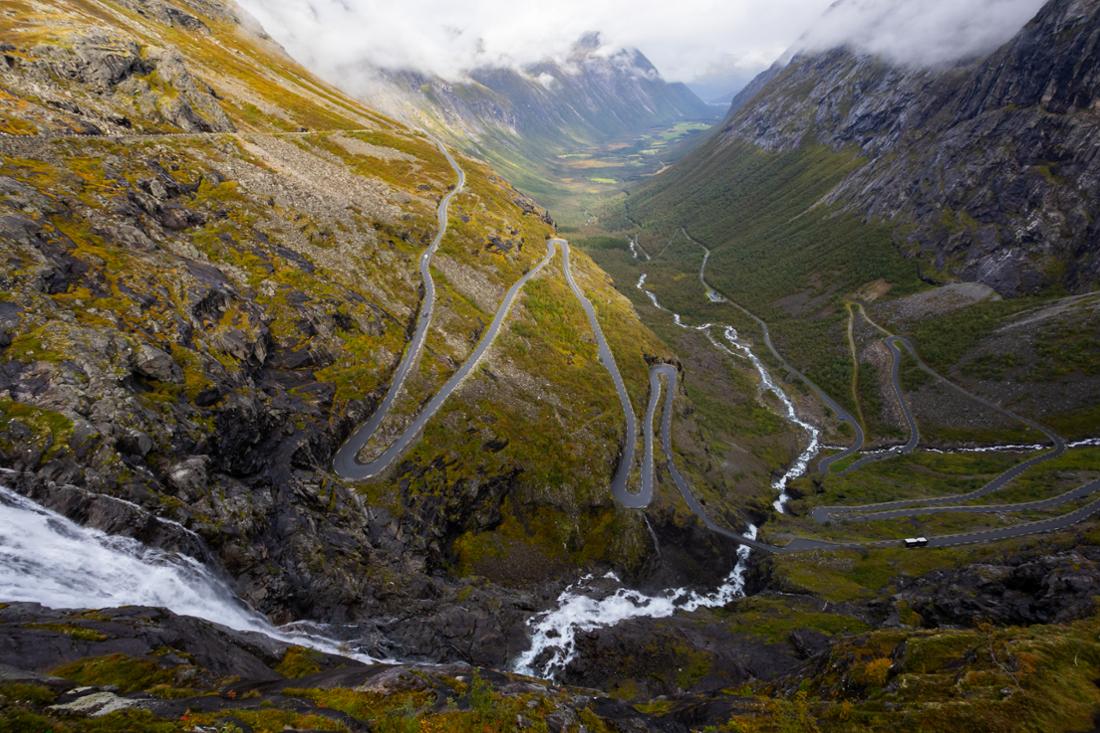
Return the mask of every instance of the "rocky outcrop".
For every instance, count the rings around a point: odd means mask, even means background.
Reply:
[[[983,282],[1005,295],[1021,295],[1057,286],[1083,292],[1100,282],[1100,230],[1093,213],[1100,205],[1096,184],[1100,163],[1095,142],[1100,136],[1100,5],[1094,0],[1052,0],[1014,39],[987,57],[947,68],[904,68],[843,48],[823,53],[796,55],[785,68],[768,70],[740,99],[723,126],[724,139],[748,141],[766,150],[791,150],[805,143],[822,143],[834,149],[857,149],[867,162],[828,195],[826,199],[870,219],[894,222],[901,249],[963,279]]]
[[[193,66],[176,48],[157,46],[105,24],[95,28],[67,29],[61,42],[22,42],[20,36],[13,36],[6,59],[6,82],[14,93],[32,95],[40,106],[27,116],[27,123],[17,128],[20,133],[35,131],[73,131],[83,134],[119,133],[135,130],[185,132],[228,132],[236,128],[223,109],[215,91],[195,73]],[[181,9],[163,2],[140,3],[137,11],[188,33],[210,34],[205,22]]]
[[[440,416],[443,434],[410,450],[391,472],[364,486],[344,482],[329,469],[337,446],[378,406],[416,317],[421,294],[417,260],[437,230],[436,205],[455,178],[435,144],[329,88],[233,20],[231,7],[215,0],[106,2],[94,18],[67,0],[49,0],[11,32],[0,111],[0,431],[0,482],[81,524],[196,558],[218,573],[242,600],[277,623],[314,619],[356,623],[375,649],[396,657],[505,665],[525,644],[525,619],[588,568],[642,569],[649,535],[639,518],[617,511],[603,483],[618,450],[612,427],[587,413],[614,395],[559,376],[591,343],[570,332],[542,350],[538,314],[519,301],[509,318],[532,327],[519,346],[504,338]],[[432,393],[432,383],[466,358],[508,287],[539,259],[553,228],[546,212],[475,160],[462,160],[468,188],[452,205],[434,333],[392,416],[395,426]],[[583,253],[574,254],[594,297],[624,308],[617,326],[635,345],[657,342]],[[580,426],[575,451],[536,451],[525,437],[558,422]],[[240,122],[248,135],[224,133]]]
[[[1095,612],[1094,595],[1100,581],[1100,547],[1084,546],[1075,551],[1035,557],[1014,557],[999,563],[979,563],[955,570],[935,571],[905,585],[895,597],[918,614],[922,624],[929,627],[952,626],[973,626],[983,622],[1001,625],[1019,625],[1065,623],[1089,617]]]

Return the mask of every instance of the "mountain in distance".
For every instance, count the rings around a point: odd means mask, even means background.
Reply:
[[[0,482],[87,526],[200,559],[220,581],[203,593],[276,620],[362,623],[360,640],[387,638],[374,655],[508,665],[526,641],[526,620],[538,594],[555,593],[587,569],[615,569],[628,578],[682,572],[715,581],[734,563],[736,549],[703,532],[696,518],[676,512],[670,495],[656,502],[646,518],[617,505],[607,488],[624,441],[622,411],[577,292],[588,294],[594,317],[616,325],[607,335],[632,398],[641,404],[648,386],[646,357],[672,358],[585,252],[573,251],[568,283],[546,211],[483,163],[457,154],[453,165],[432,139],[357,102],[293,62],[231,5],[209,0],[48,0],[5,5],[0,17],[0,258]],[[385,474],[363,484],[333,472],[333,456],[354,429],[379,409],[423,307],[420,259],[440,232],[439,207],[446,202],[450,219],[431,263],[435,287],[433,318],[417,360],[366,454],[385,448],[471,356],[512,285],[529,274],[496,341],[426,430]],[[690,549],[653,561],[646,550],[667,525],[672,535],[700,533]],[[2,515],[49,516],[4,494]],[[46,533],[21,546],[37,557],[62,536]],[[67,603],[93,602],[81,589],[77,572]],[[744,509],[716,494],[739,525]],[[699,467],[708,461],[700,445],[685,447]],[[759,461],[751,468],[763,486],[769,467]],[[7,664],[15,646],[0,644]]]
[[[1100,96],[1097,3],[1054,0],[1002,47],[983,57],[936,68],[906,67],[845,48],[798,54],[764,72],[736,97],[726,118],[709,139],[668,171],[639,187],[628,199],[625,211],[662,238],[684,226],[714,250],[709,270],[727,288],[791,328],[778,327],[780,342],[808,338],[815,346],[800,357],[833,380],[834,392],[845,393],[843,371],[834,364],[843,358],[842,344],[831,335],[831,322],[845,317],[843,300],[877,279],[896,297],[928,286],[970,282],[973,298],[1007,298],[1022,308],[1026,297],[1049,298],[1090,292],[1100,283],[1100,227],[1094,214],[1100,205],[1096,179],[1100,162],[1093,149],[1100,132],[1095,100]],[[1074,388],[1076,409],[1085,409],[1089,395]]]
[[[230,2],[215,0],[6,0],[0,15],[0,635],[0,730],[115,731],[754,731],[1089,731],[1100,712],[1100,523],[1100,305],[1094,273],[1097,0],[1053,0],[1007,46],[949,69],[908,69],[839,48],[778,63],[738,95],[723,122],[691,153],[661,148],[702,111],[697,97],[664,82],[640,52],[608,50],[591,34],[564,61],[474,72],[466,83],[387,71],[366,103],[320,80],[289,57]],[[562,159],[594,178],[627,163],[608,153],[636,138],[659,167],[605,184],[603,202],[567,186]],[[531,183],[601,211],[563,241]],[[349,436],[366,434],[355,472],[340,467]]]
[[[575,191],[564,193],[570,179],[579,173],[562,163],[572,157],[583,175],[590,162],[575,158],[591,153],[594,159],[602,158],[610,146],[646,149],[647,144],[632,145],[640,134],[685,123],[699,123],[699,129],[718,120],[721,110],[703,102],[685,84],[665,81],[650,61],[638,49],[616,49],[606,46],[597,32],[580,37],[565,58],[515,67],[484,67],[471,70],[463,81],[452,81],[410,70],[358,68],[353,75],[364,80],[359,85],[360,96],[368,103],[397,118],[425,128],[493,164],[516,185],[545,204],[565,209],[577,198]],[[588,172],[597,178],[621,173],[621,161],[614,160],[611,173],[600,173],[597,165]],[[660,165],[655,157],[647,165],[654,169]],[[626,168],[640,164],[637,154]]]
[[[799,414],[812,415],[826,446],[861,446],[859,457],[827,450],[837,463],[791,483],[795,495],[765,531],[847,542],[857,537],[876,548],[798,556],[771,555],[762,565],[769,581],[739,606],[757,612],[752,623],[776,629],[780,619],[797,629],[786,640],[807,655],[807,666],[772,677],[768,687],[791,697],[768,714],[737,713],[733,730],[1088,730],[1094,727],[1100,696],[1087,671],[1068,705],[1059,682],[1038,669],[1069,671],[1080,630],[1100,628],[1094,605],[1022,615],[1059,596],[1062,581],[1100,558],[1096,494],[1100,469],[1100,243],[1097,226],[1100,123],[1100,1],[1051,0],[999,48],[945,67],[911,67],[844,47],[797,53],[766,70],[734,99],[724,121],[688,155],[606,205],[605,230],[582,241],[650,325],[677,349],[688,376],[717,373],[702,366],[716,349],[696,329],[737,335],[790,389]],[[714,624],[686,616],[600,631],[586,642],[569,679],[584,684],[629,663],[655,673],[676,656],[663,650],[639,655],[636,638],[707,638],[721,657]],[[955,683],[985,675],[968,665],[993,642],[999,658],[1027,659],[1042,637],[1046,653],[1015,686],[962,700]],[[1026,524],[1044,533],[1028,540],[990,541]],[[911,537],[911,548],[885,549],[889,538]],[[943,545],[927,553],[919,540],[940,536]],[[733,412],[732,396],[714,395],[726,411]]]
[[[365,656],[457,664],[428,673],[434,682],[492,699],[509,722],[536,696],[547,704],[531,715],[592,723],[604,716],[648,720],[649,715],[609,699],[596,710],[583,694],[497,676],[471,692],[470,663],[506,670],[534,641],[527,622],[580,576],[598,571],[606,594],[622,581],[724,588],[738,551],[662,490],[641,514],[617,503],[608,488],[628,434],[620,400],[591,327],[602,321],[629,400],[645,405],[651,359],[673,364],[675,358],[584,251],[572,250],[568,281],[548,212],[484,163],[456,153],[452,161],[431,138],[364,105],[300,67],[233,5],[212,0],[17,0],[0,12],[0,315],[0,520],[6,561],[0,571],[0,657],[22,671],[0,682],[0,719],[18,729],[63,729],[57,704],[86,696],[73,726],[99,725],[80,711],[98,711],[120,729],[184,729],[250,719],[255,729],[346,727],[335,700],[260,694],[253,685],[310,677],[311,690],[339,683],[314,674],[352,674],[345,686],[366,684]],[[652,109],[638,126],[694,115],[699,100],[660,81],[638,55],[620,54],[605,62],[582,53],[577,105],[569,122],[582,138],[630,131],[629,107]],[[418,438],[377,477],[356,482],[333,470],[333,456],[357,427],[379,410],[407,353],[415,359],[364,457],[379,455],[471,357],[506,302],[500,335]],[[793,431],[778,426],[784,445],[766,448],[757,436],[735,480],[698,488],[714,515],[742,528],[770,502],[769,474],[795,454]],[[383,726],[410,716],[489,723],[449,693],[430,705],[397,670],[376,688],[386,693],[370,720]],[[686,472],[716,473],[694,415],[683,412],[677,453]],[[427,299],[420,261],[433,244],[434,309],[420,350],[409,347]],[[239,675],[241,711],[215,705],[189,722],[186,701],[230,690]],[[628,95],[615,114],[600,115],[600,94]],[[341,690],[361,703],[377,693]],[[130,603],[154,609],[94,610]]]
[[[543,61],[521,67],[486,67],[470,70],[466,81],[452,82],[407,70],[375,70],[378,86],[364,93],[384,110],[402,118],[419,117],[447,130],[463,132],[476,140],[504,130],[534,145],[569,146],[597,142],[684,120],[709,120],[717,115],[684,84],[666,82],[649,60],[637,49],[610,49],[604,45],[598,32],[590,32],[578,40],[564,59]]]

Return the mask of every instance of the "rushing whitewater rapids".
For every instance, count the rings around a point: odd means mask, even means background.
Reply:
[[[98,609],[130,605],[166,608],[177,614],[201,618],[239,631],[256,632],[282,642],[306,646],[325,653],[345,656],[364,662],[380,661],[361,651],[348,648],[342,643],[319,635],[277,628],[261,615],[245,606],[223,582],[192,557],[147,547],[136,540],[85,528],[0,485],[0,598],[9,602],[34,602],[50,608]]]
[[[558,596],[556,608],[537,615],[528,622],[533,632],[531,646],[513,665],[518,673],[551,679],[566,669],[576,656],[576,636],[578,632],[614,626],[627,620],[641,618],[666,618],[678,612],[690,612],[703,608],[721,608],[744,595],[744,574],[751,549],[743,544],[737,551],[738,561],[723,583],[714,592],[702,594],[682,588],[668,589],[654,595],[646,595],[639,591],[620,587],[612,593],[597,597],[592,586],[595,578],[590,574],[567,588]],[[752,539],[756,538],[758,528],[750,524],[745,534]],[[618,584],[620,578],[609,572],[601,579]]]

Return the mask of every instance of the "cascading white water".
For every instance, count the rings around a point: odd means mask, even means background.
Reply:
[[[731,326],[708,323],[695,327],[684,324],[680,315],[663,306],[654,292],[645,288],[646,278],[644,273],[636,285],[648,298],[656,308],[672,315],[675,325],[681,328],[699,331],[705,335],[713,346],[727,354],[749,360],[760,377],[763,391],[770,392],[777,398],[783,407],[786,419],[806,432],[809,437],[807,445],[785,473],[773,482],[772,487],[779,493],[773,504],[777,512],[784,513],[789,497],[787,487],[791,481],[804,474],[810,462],[821,449],[819,428],[800,418],[790,397],[777,383],[766,366],[749,346],[741,340],[735,328]],[[711,331],[720,327],[725,343],[715,338]]]
[[[732,326],[726,325],[723,329],[723,338],[739,353],[750,361],[759,374],[764,389],[773,393],[783,406],[787,420],[803,429],[809,436],[808,444],[784,474],[773,482],[772,486],[780,494],[773,504],[777,512],[784,513],[786,503],[790,500],[786,489],[790,481],[804,474],[810,462],[820,450],[820,429],[799,417],[792,401],[787,394],[774,380],[765,365],[747,345],[739,339],[737,332]],[[709,340],[721,349],[723,347],[711,337],[709,323],[706,333]]]
[[[690,612],[703,608],[716,608],[725,606],[744,595],[744,577],[751,549],[743,544],[737,551],[738,561],[720,586],[711,593],[703,594],[683,588],[668,589],[654,595],[647,595],[639,591],[620,587],[610,594],[594,597],[590,585],[595,579],[590,575],[565,589],[559,596],[555,607],[532,618],[528,623],[532,630],[531,646],[512,665],[518,673],[550,679],[565,670],[576,656],[576,634],[580,632],[614,626],[624,621],[640,618],[666,618],[678,612]],[[757,537],[757,527],[750,524],[744,535],[752,539]],[[618,583],[620,579],[611,572],[602,578]]]
[[[148,547],[136,540],[85,528],[0,485],[0,600],[8,602],[34,602],[52,608],[96,609],[132,605],[166,608],[177,614],[201,618],[236,630],[257,632],[278,640],[368,662],[379,661],[341,643],[316,634],[292,632],[275,627],[262,616],[244,605],[223,582],[192,557]]]

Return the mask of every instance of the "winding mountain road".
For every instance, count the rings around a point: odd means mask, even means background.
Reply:
[[[670,364],[654,364],[650,370],[650,390],[645,423],[645,452],[642,468],[642,479],[643,491],[648,491],[652,497],[654,481],[654,425],[656,409],[661,400],[663,379],[665,398],[662,412],[660,441],[665,458],[665,467],[688,507],[711,531],[754,549],[770,552],[782,552],[783,549],[733,531],[718,524],[711,518],[692,490],[690,484],[677,468],[673,455],[671,432],[674,399],[678,381],[678,369]]]
[[[857,519],[861,521],[873,521],[903,518],[940,513],[998,513],[1046,510],[1086,498],[1100,490],[1100,480],[1094,480],[1056,496],[1038,500],[1006,504],[975,504],[915,507],[906,509],[875,511],[848,516],[847,519]]]
[[[856,304],[864,319],[887,337],[889,343],[896,352],[898,344],[902,345],[922,370],[961,395],[1015,420],[1047,436],[1053,447],[1013,466],[983,486],[971,492],[941,497],[908,499],[862,505],[821,506],[813,508],[811,515],[815,521],[825,523],[842,514],[865,515],[869,513],[889,511],[914,507],[946,507],[977,499],[998,491],[1029,468],[1062,455],[1067,448],[1065,440],[1051,429],[967,390],[944,377],[925,363],[909,340],[891,332],[877,323],[868,316],[862,304]],[[894,377],[895,385],[900,389],[899,377],[895,369]]]
[[[838,473],[844,475],[852,472],[867,464],[895,456],[911,454],[917,447],[920,439],[919,427],[903,391],[900,378],[900,364],[902,355],[898,347],[901,338],[895,336],[889,336],[885,342],[891,354],[891,382],[896,402],[901,410],[909,430],[909,438],[905,444],[881,453],[864,455]]]
[[[431,323],[435,301],[435,288],[430,269],[432,257],[446,234],[450,201],[464,188],[465,174],[449,151],[437,141],[438,146],[458,176],[457,184],[440,202],[437,213],[439,228],[435,237],[420,259],[420,271],[423,281],[424,293],[414,334],[379,407],[364,424],[357,428],[337,452],[333,460],[334,471],[345,480],[359,481],[374,478],[386,470],[414,444],[425,427],[455,391],[476,368],[497,337],[519,293],[526,284],[549,264],[558,248],[562,251],[564,277],[585,312],[596,339],[600,362],[611,376],[624,413],[625,435],[621,458],[612,481],[612,492],[617,501],[629,508],[641,508],[649,505],[652,494],[629,492],[628,481],[634,460],[637,437],[637,419],[623,380],[592,305],[573,277],[568,241],[558,238],[548,240],[546,256],[509,288],[489,325],[471,354],[421,410],[399,436],[375,458],[365,463],[359,460],[359,453],[375,434],[392,407],[408,376],[418,361]]]
[[[615,499],[628,508],[645,508],[652,500],[652,490],[648,495],[643,487],[642,492],[634,493],[630,492],[628,486],[629,475],[633,466],[637,439],[637,419],[622,377],[592,305],[574,279],[571,266],[569,243],[561,238],[550,240],[552,244],[558,244],[563,250],[563,271],[568,284],[585,312],[597,342],[599,359],[612,378],[624,414],[625,428],[625,436],[620,460],[612,481],[612,492]]]
[[[551,262],[557,249],[561,249],[563,276],[586,315],[597,343],[599,360],[612,379],[624,415],[624,442],[611,486],[614,499],[626,508],[647,508],[654,496],[657,410],[663,399],[660,440],[666,469],[690,510],[712,531],[751,548],[774,553],[802,552],[810,550],[897,546],[900,539],[848,545],[797,536],[781,548],[720,526],[712,519],[676,465],[672,445],[672,415],[679,374],[672,364],[655,364],[649,369],[650,391],[645,418],[640,492],[630,492],[628,482],[635,460],[638,423],[627,389],[593,306],[574,278],[568,241],[558,238],[548,239],[546,256],[509,287],[491,322],[470,355],[389,446],[370,462],[360,462],[357,455],[378,430],[422,353],[435,305],[435,288],[430,269],[432,259],[447,231],[449,203],[464,188],[465,173],[447,149],[436,141],[457,176],[456,186],[441,199],[437,213],[439,231],[419,260],[424,292],[414,332],[378,410],[346,440],[333,459],[335,473],[348,480],[368,480],[384,472],[415,443],[425,427],[477,366],[492,345],[522,288]],[[901,451],[913,451],[919,439],[919,429],[900,388],[900,344],[911,354],[920,367],[969,397],[1036,427],[1053,440],[1056,448],[1013,467],[976,491],[955,496],[881,503],[872,505],[816,508],[812,516],[822,523],[841,513],[852,520],[891,519],[945,511],[989,512],[1045,509],[1085,498],[1100,489],[1100,479],[1054,498],[1014,505],[958,506],[957,502],[977,498],[996,491],[1031,466],[1065,452],[1065,442],[1055,433],[960,388],[926,366],[906,338],[892,334],[868,318],[860,305],[861,314],[885,335],[893,358],[892,378],[896,394],[910,428],[910,439]],[[826,473],[831,463],[860,451],[865,437],[858,421],[777,352],[767,323],[708,284],[704,274],[711,250],[682,229],[684,236],[705,250],[699,279],[710,302],[729,302],[759,326],[767,347],[780,364],[816,394],[856,435],[852,447],[819,462],[819,471]],[[996,529],[931,538],[928,546],[941,547],[989,541],[1063,528],[1100,512],[1100,499],[1063,516]]]
[[[969,392],[935,372],[920,358],[912,344],[904,337],[891,333],[870,319],[859,303],[861,315],[885,336],[892,358],[891,380],[910,431],[910,437],[904,446],[887,455],[913,452],[919,443],[919,427],[903,393],[900,380],[901,347],[905,348],[923,370],[967,397],[1035,428],[1051,438],[1055,448],[1016,465],[976,491],[961,495],[924,500],[904,500],[864,506],[819,507],[812,511],[818,522],[828,521],[834,514],[851,520],[896,519],[943,512],[996,513],[1043,510],[1080,500],[1100,491],[1100,480],[1091,482],[1054,497],[1016,504],[984,505],[961,505],[954,503],[980,497],[998,490],[1031,466],[1059,455],[1065,450],[1064,441],[1050,429]],[[661,378],[667,382],[662,427],[662,444],[669,473],[688,506],[710,530],[766,552],[787,553],[819,550],[860,549],[897,546],[903,542],[899,539],[854,543],[833,542],[794,536],[785,546],[775,546],[740,535],[715,523],[694,495],[689,484],[678,470],[672,457],[671,438],[671,410],[678,372],[672,365],[657,364],[650,371],[650,398],[644,427],[646,448],[642,470],[643,487],[651,494],[653,483],[653,423],[662,387]],[[929,538],[928,547],[949,547],[994,541],[1065,529],[1100,512],[1100,498],[1089,504],[1060,516],[998,528]],[[858,421],[783,358],[772,344],[767,323],[708,284],[704,274],[711,250],[682,229],[685,236],[704,250],[705,254],[699,277],[709,301],[730,303],[755,322],[764,334],[766,345],[779,362],[812,390],[856,431],[857,442],[848,449],[822,461],[824,474],[830,464],[858,452],[862,446],[864,436]],[[645,277],[644,273],[637,283],[658,309],[665,310],[650,291],[644,291]],[[673,314],[678,325],[682,325],[677,314]]]
[[[408,375],[419,360],[432,318],[435,300],[435,285],[431,273],[431,261],[447,231],[449,205],[456,195],[462,191],[465,185],[465,173],[452,155],[440,141],[435,142],[456,174],[458,182],[441,200],[437,210],[438,231],[427,250],[420,256],[419,269],[423,284],[423,296],[414,333],[396,370],[382,402],[366,422],[356,429],[336,454],[333,461],[333,467],[336,473],[345,479],[358,480],[372,477],[387,467],[390,461],[380,463],[381,457],[365,464],[359,461],[358,455],[374,434],[390,410],[401,390]]]

